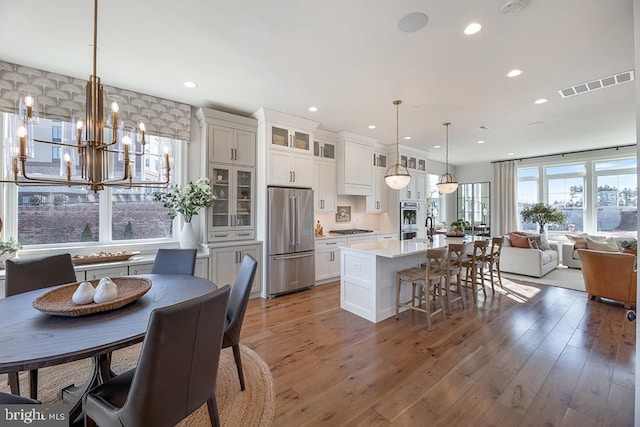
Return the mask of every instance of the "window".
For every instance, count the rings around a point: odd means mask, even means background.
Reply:
[[[97,242],[105,244],[123,240],[167,239],[172,237],[172,224],[163,205],[153,200],[153,193],[160,190],[149,188],[124,189],[109,187],[97,193],[83,187],[51,186],[25,186],[5,185],[4,190],[4,201],[17,200],[17,203],[4,203],[5,229],[17,232],[18,241],[24,245],[53,245],[76,244],[86,242]],[[177,153],[180,141],[146,134],[145,156],[132,156],[132,170],[135,180],[157,181],[164,172],[163,150],[166,145],[172,153]],[[29,166],[31,173],[61,178],[61,159],[68,153],[73,159],[73,167],[78,174],[80,170],[76,150],[56,147],[49,151],[50,146],[35,143],[33,160]],[[35,134],[57,136],[65,140],[66,131],[73,124],[57,122],[40,118]],[[120,176],[123,172],[123,158],[114,158],[109,166],[110,176]],[[142,149],[141,141],[132,134],[134,143],[131,150],[140,153]],[[13,123],[13,115],[4,113],[3,123]],[[4,125],[3,133],[5,139],[12,133]],[[172,172],[173,181],[180,172],[173,167]],[[104,137],[110,140],[112,134],[107,130]],[[159,165],[148,169],[148,164]],[[174,165],[181,164],[177,160]]]
[[[443,223],[444,213],[442,210],[443,203],[442,202],[443,195],[438,191],[437,184],[439,176],[434,174],[428,174],[428,182],[426,206],[426,216],[433,217],[434,228],[439,228],[439,224]]]
[[[637,162],[634,157],[622,158],[587,160],[571,163],[518,167],[518,213],[525,207],[541,201],[562,210],[568,216],[563,226],[549,225],[549,235],[562,235],[568,232],[585,232],[621,236],[627,235],[635,237],[637,229]],[[535,230],[536,224],[521,224],[522,229]]]

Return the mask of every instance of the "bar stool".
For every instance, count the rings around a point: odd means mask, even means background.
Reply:
[[[501,250],[503,243],[503,237],[493,237],[491,240],[491,248],[489,253],[486,258],[485,263],[486,269],[484,272],[487,278],[487,273],[491,284],[492,290],[495,294],[494,283],[494,277],[493,273],[495,269],[500,287],[503,288],[501,279],[500,262],[500,256]]]
[[[428,330],[432,330],[432,316],[441,313],[446,321],[446,311],[444,305],[441,289],[441,285],[442,279],[447,275],[448,252],[448,248],[446,248],[429,249],[427,253],[427,260],[426,265],[430,266],[424,269],[417,267],[403,270],[397,273],[398,280],[396,291],[396,319],[398,319],[399,308],[402,307],[426,313]],[[403,282],[410,282],[412,286],[412,294],[410,300],[402,302],[400,299],[401,288]],[[431,304],[439,305],[439,308],[432,309]]]
[[[463,309],[465,308],[462,290],[463,289],[461,276],[462,276],[463,267],[462,263],[464,258],[465,252],[467,245],[463,243],[450,243],[448,246],[448,266],[444,289],[444,296],[447,302],[448,313],[452,313],[451,304],[459,300]],[[455,290],[452,290],[452,277],[456,277]],[[458,297],[452,298],[451,296],[452,291]]]
[[[488,242],[485,240],[476,240],[473,244],[473,250],[471,255],[466,255],[462,261],[462,265],[465,269],[464,287],[472,290],[472,292],[474,303],[477,303],[478,281],[481,285],[481,289],[485,298],[486,298],[483,269],[486,261]]]

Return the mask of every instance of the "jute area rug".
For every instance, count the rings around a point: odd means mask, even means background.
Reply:
[[[509,279],[533,283],[560,287],[582,291],[586,291],[584,284],[582,273],[580,269],[568,268],[564,266],[559,266],[542,277],[539,278],[503,272],[502,276]]]
[[[249,348],[241,345],[241,355],[246,387],[245,392],[241,391],[231,347],[222,350],[217,381],[217,389],[216,394],[222,426],[270,426],[275,413],[275,388],[273,378],[269,368],[262,358]],[[59,390],[70,384],[80,384],[87,378],[90,368],[90,360],[84,360],[61,365],[40,369],[38,375],[39,379],[38,399],[44,403],[62,403],[57,395]],[[121,373],[136,366],[141,345],[140,344],[113,352],[112,369],[117,373]],[[182,427],[211,426],[206,403],[178,425]],[[28,396],[28,377],[26,372],[21,372],[20,377],[21,394]],[[10,393],[5,374],[0,376],[0,391]]]

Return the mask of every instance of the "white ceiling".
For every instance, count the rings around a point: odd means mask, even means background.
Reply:
[[[508,159],[511,151],[514,158],[636,143],[634,82],[562,99],[557,89],[634,69],[632,0],[528,0],[520,13],[505,15],[499,11],[505,0],[236,0],[232,1],[206,0],[102,0],[99,6],[98,47],[98,73],[103,83],[192,104],[248,115],[263,106],[321,122],[320,127],[332,131],[346,130],[373,137],[385,144],[395,144],[395,99],[400,99],[400,143],[428,150],[430,159],[444,161],[444,148],[434,149],[435,143],[444,146],[444,121],[450,121],[450,162],[455,165]],[[86,0],[1,1],[0,13],[0,59],[86,79],[91,72],[93,2]],[[416,33],[399,32],[398,21],[416,10],[429,16],[428,26]],[[463,28],[472,21],[480,22],[484,28],[474,36],[463,36]],[[506,78],[506,73],[515,67],[524,71],[519,78]],[[182,86],[186,79],[199,83],[195,90]],[[537,98],[548,98],[547,104],[533,105]],[[320,109],[315,114],[306,110],[313,105]],[[484,124],[489,130],[477,129]]]

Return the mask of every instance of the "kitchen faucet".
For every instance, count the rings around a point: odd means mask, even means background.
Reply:
[[[434,218],[430,216],[426,217],[425,227],[427,227],[427,233],[428,239],[429,241],[433,241],[434,230],[433,226],[433,222]]]

